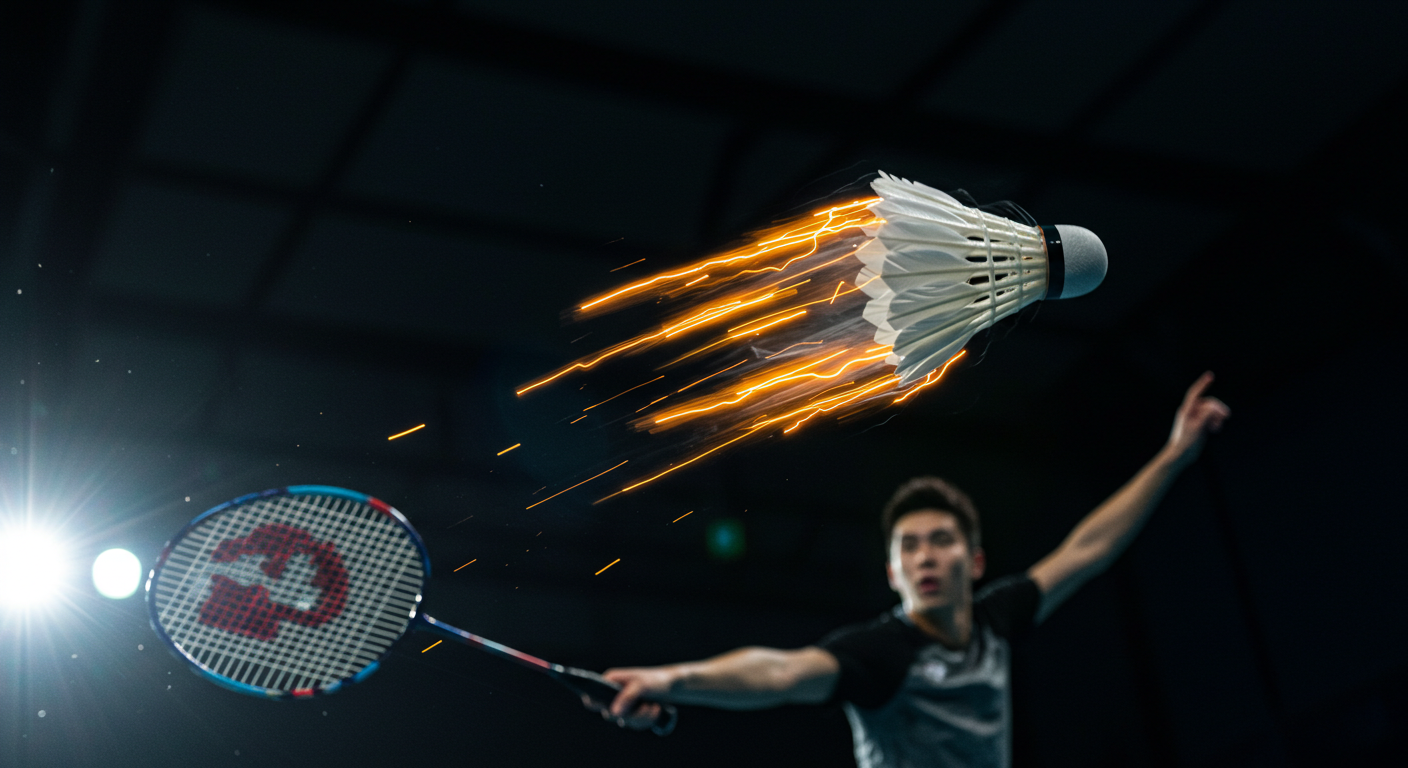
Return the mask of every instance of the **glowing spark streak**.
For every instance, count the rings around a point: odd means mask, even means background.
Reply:
[[[654,421],[655,425],[688,415],[710,411],[730,405],[734,405],[747,399],[748,395],[786,376],[794,374],[825,362],[847,351],[846,349],[842,349],[824,358],[803,365],[764,384],[734,394],[741,395],[738,399],[723,401],[707,407],[668,414]]]
[[[614,470],[627,463],[630,460],[626,460],[615,466],[594,476],[576,484],[536,503],[525,508],[530,509],[536,506],[563,494]]]
[[[425,423],[412,428],[400,433],[387,437],[388,441],[396,439],[413,433],[426,427]]]
[[[501,456],[508,452],[513,450],[519,447],[521,447],[522,443],[519,443],[509,447],[497,453],[496,452],[496,456]]]
[[[812,233],[798,235],[796,229],[786,232],[773,239],[757,243],[757,252],[713,260],[692,267],[676,273],[663,274],[625,287],[617,291],[586,303],[578,307],[578,311],[583,311],[609,300],[629,293],[633,293],[659,282],[676,279],[700,272],[715,266],[723,266],[734,262],[756,258],[778,248],[816,238],[821,234],[828,234],[856,226],[863,226],[862,222],[868,217],[862,216],[856,220],[844,220],[843,225],[837,229],[827,229],[835,218],[834,212],[851,206],[841,206],[814,215],[828,215],[828,220]],[[873,222],[875,218],[872,213],[869,217]],[[800,229],[812,229],[812,225]]]
[[[664,378],[663,375],[656,378],[631,388],[622,392],[617,395],[583,409],[585,411],[587,411],[611,401],[623,395]]]
[[[663,400],[668,398],[671,395],[666,395],[649,403],[636,411],[634,412],[638,413]]]
[[[828,304],[833,303],[840,294],[841,289],[846,285],[846,281],[842,280],[843,281],[839,281],[835,291],[832,296]]]
[[[614,561],[601,569],[593,575],[599,575],[603,572],[617,563],[618,563],[622,560],[619,558]]]
[[[686,386],[677,391],[676,394],[680,393],[709,379],[733,369],[749,361],[745,357],[745,359],[727,368],[721,370],[709,375]]]
[[[808,314],[806,310],[801,310],[791,315],[789,315],[749,330],[730,335],[729,338],[739,338],[739,337],[752,334],[773,326],[796,318]]]
[[[688,287],[708,278],[710,276],[706,274],[689,282],[684,284],[684,287]]]
[[[609,272],[615,272],[646,260],[645,257],[613,269],[609,270]]]
[[[882,198],[876,197],[866,198],[854,201],[834,207],[825,211],[819,211],[813,214],[814,217],[829,214],[838,211],[846,210],[857,207],[867,206],[877,202]]]
[[[477,558],[476,558],[455,569],[454,568],[454,572],[458,572],[458,571],[477,561]]]
[[[894,385],[898,380],[897,376],[891,375],[881,379],[877,383],[851,393],[844,393],[820,404],[810,404],[765,423],[764,425],[787,419],[809,409],[813,411],[783,431],[788,434],[819,413],[828,412],[854,401],[876,390]]]
[[[672,520],[672,524],[675,523],[691,514],[692,514],[693,510],[690,510],[692,511],[686,513],[673,521]]]
[[[859,357],[848,361],[835,371],[829,374],[808,373],[783,376],[745,390],[741,391],[737,394],[747,394],[791,381],[803,378],[829,379],[837,377],[853,364],[873,361],[888,356],[888,350],[879,354],[866,357]]]
[[[766,359],[771,359],[780,355],[797,346],[816,345],[825,344],[824,340],[820,341],[810,342],[803,342],[791,345],[778,352],[763,358]]]
[[[424,653],[433,648],[437,646],[443,642],[443,640],[437,640],[436,642],[421,651]]]
[[[921,383],[893,401],[892,404],[897,404],[903,402],[911,396],[926,387],[939,381],[950,366],[959,359],[966,355],[966,350],[962,350],[947,361],[937,372],[930,372]]]
[[[586,417],[588,416],[584,415],[568,423],[570,424],[574,424],[583,419],[588,418]]]
[[[686,466],[751,435],[758,427],[753,427],[743,434],[714,448],[699,454],[686,461],[671,467],[649,478],[626,487],[595,502],[594,505],[648,483]]]
[[[821,269],[854,256],[854,250],[841,256],[824,263],[816,265],[808,269],[798,273],[791,277],[798,277]],[[763,289],[769,288],[773,286],[768,286]],[[777,283],[773,283],[775,286]]]
[[[746,307],[779,296],[780,290],[746,302],[737,301],[707,309],[673,326],[669,326],[654,334],[639,337],[616,345],[602,352],[588,362],[576,362],[515,392],[520,396],[533,389],[540,387],[574,371],[589,369],[609,357],[662,337],[667,338],[700,325],[710,320],[725,316]]]

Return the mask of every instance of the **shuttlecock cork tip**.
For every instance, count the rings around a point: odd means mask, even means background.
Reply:
[[[1062,224],[1042,227],[1046,239],[1049,269],[1047,299],[1064,299],[1084,295],[1098,287],[1106,275],[1108,264],[1107,252],[1101,240],[1091,230],[1075,225]]]

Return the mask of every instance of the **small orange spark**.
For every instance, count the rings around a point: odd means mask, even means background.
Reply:
[[[753,427],[743,434],[709,450],[703,452],[688,460],[672,466],[647,479],[628,486],[593,503],[594,505],[611,498],[646,484],[695,462],[733,443],[750,436],[758,427]]]
[[[629,459],[615,466],[594,476],[576,484],[542,500],[526,507],[525,510],[530,509],[536,506],[563,494],[571,490],[612,471],[629,462]]]
[[[457,572],[465,567],[470,564],[477,561],[477,558],[476,558],[453,570]]]
[[[569,422],[569,425],[574,424],[588,417],[585,414]]]
[[[615,272],[646,260],[645,257],[637,260],[610,270],[608,272]]]
[[[443,640],[438,640],[420,652],[424,653],[435,647],[443,642]]]
[[[590,410],[637,389],[664,378],[663,375],[644,383],[638,385],[622,392],[612,397],[583,409],[585,411]]]
[[[708,278],[710,276],[706,274],[702,276],[684,284],[684,287],[688,287]]]
[[[391,436],[386,439],[393,440],[413,433],[421,429],[425,428],[426,424],[422,424],[397,434]]]
[[[686,513],[673,521],[672,520],[672,524],[675,523],[691,514],[692,514],[693,510],[690,510],[692,511]]]
[[[618,558],[611,563],[599,570],[593,575],[598,575],[622,560]]]
[[[508,452],[513,450],[519,447],[521,447],[521,443],[518,443],[511,446],[496,453],[496,456],[501,456]]]

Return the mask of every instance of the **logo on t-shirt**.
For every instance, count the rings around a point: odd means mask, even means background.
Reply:
[[[344,609],[349,585],[347,572],[333,542],[320,542],[305,530],[282,524],[263,524],[246,536],[226,540],[220,543],[211,555],[209,593],[200,608],[198,620],[205,625],[264,641],[276,639],[282,622],[287,621],[309,627],[316,627],[336,618]]]

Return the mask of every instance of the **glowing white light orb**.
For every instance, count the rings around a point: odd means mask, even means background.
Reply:
[[[137,557],[126,549],[114,548],[103,552],[95,559],[92,570],[93,582],[99,593],[111,599],[121,599],[129,597],[137,590],[142,576],[141,565]]]
[[[56,593],[63,576],[65,559],[63,550],[50,534],[30,529],[0,531],[0,605],[15,607],[38,604]]]

